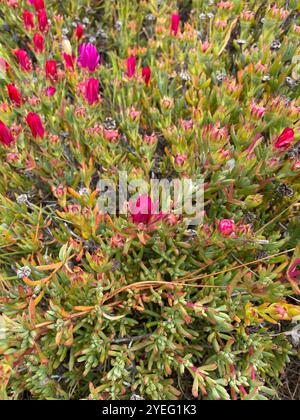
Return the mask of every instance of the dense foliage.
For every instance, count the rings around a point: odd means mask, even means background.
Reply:
[[[224,1],[44,0],[0,0],[0,321],[0,399],[242,399],[271,399],[294,349],[298,329],[291,332],[300,317],[299,300],[300,250],[299,246],[300,144],[299,61],[300,9],[298,0],[283,1],[241,0]],[[174,214],[131,216],[100,214],[97,204],[100,193],[97,187],[100,178],[118,183],[118,171],[127,171],[129,179],[203,178],[205,183],[204,223],[192,228],[186,225],[184,218]]]

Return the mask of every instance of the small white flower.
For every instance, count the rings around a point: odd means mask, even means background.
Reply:
[[[179,75],[179,76],[181,79],[181,80],[186,82],[191,80],[191,78],[189,74],[186,70],[182,70]]]
[[[270,75],[265,75],[262,79],[263,82],[267,82],[271,80],[271,79]]]
[[[26,194],[22,194],[18,196],[16,202],[17,200],[17,202],[19,205],[26,204],[27,206],[28,202],[28,196]]]
[[[86,188],[81,188],[79,191],[80,196],[84,196],[89,194],[89,190]]]
[[[27,278],[31,275],[31,271],[30,267],[26,266],[24,266],[17,270],[17,274],[18,278],[22,279],[26,277]]]
[[[295,347],[299,345],[300,343],[300,324],[298,324],[288,333],[287,334],[291,336],[292,342]]]
[[[294,80],[290,77],[286,77],[285,82],[286,80],[286,83],[289,87],[294,88],[296,84],[296,81]]]
[[[155,21],[155,16],[154,15],[150,13],[150,14],[147,15],[146,18],[147,21],[151,22]]]
[[[115,25],[115,27],[119,32],[122,28],[123,24],[121,21],[117,21]]]
[[[143,397],[137,394],[133,394],[130,398],[130,400],[145,400]]]
[[[104,124],[105,129],[110,130],[115,130],[117,128],[117,124],[115,120],[109,117],[105,119]]]
[[[62,42],[62,51],[70,55],[72,55],[72,47],[70,42],[68,38],[64,38]]]
[[[224,72],[219,72],[218,70],[216,77],[218,82],[220,83],[224,81],[226,77],[226,73]]]
[[[271,46],[271,50],[279,50],[281,48],[281,44],[280,41],[276,40],[272,42]]]
[[[226,168],[229,170],[233,170],[236,164],[236,163],[235,159],[233,159],[229,160],[226,164]]]

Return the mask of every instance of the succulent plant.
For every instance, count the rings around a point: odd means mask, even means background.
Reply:
[[[272,398],[297,341],[295,325],[299,320],[300,268],[299,226],[300,165],[298,149],[300,138],[299,32],[300,26],[298,1],[182,1],[74,0],[54,1],[0,0],[0,249],[0,399],[159,399],[260,400]],[[181,214],[156,212],[157,204],[147,194],[129,198],[129,213],[103,214],[99,209],[100,181],[112,183],[120,194],[119,173],[126,172],[129,180],[204,179],[203,222],[190,227]]]

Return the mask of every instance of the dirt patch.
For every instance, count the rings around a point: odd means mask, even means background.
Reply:
[[[294,358],[289,366],[287,367],[285,376],[283,380],[283,384],[278,391],[278,395],[280,400],[300,400],[300,362],[299,358]]]

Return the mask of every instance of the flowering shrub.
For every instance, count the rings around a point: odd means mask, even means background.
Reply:
[[[293,350],[290,340],[291,323],[299,320],[300,269],[299,226],[300,161],[299,44],[300,25],[298,1],[203,1],[177,1],[0,0],[0,206],[0,321],[0,398],[15,399],[170,399],[251,400],[272,398]],[[127,216],[105,214],[99,211],[99,180],[108,180],[118,186],[118,171],[127,172],[129,180],[204,178],[204,222],[188,227],[184,215],[161,212],[147,193],[129,201]]]

